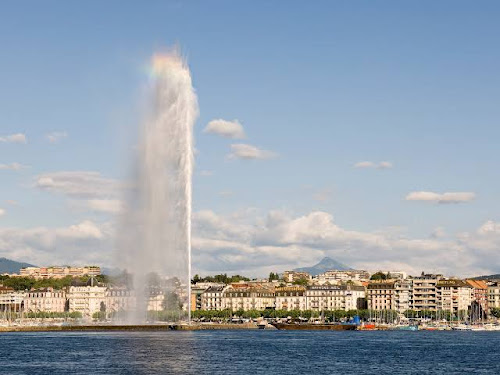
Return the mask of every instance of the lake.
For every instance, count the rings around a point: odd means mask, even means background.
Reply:
[[[0,333],[0,374],[228,374],[460,374],[464,373],[485,374],[500,374],[500,332],[479,332],[433,331],[409,332],[371,331],[269,331],[263,330],[229,331],[122,332],[109,332]]]

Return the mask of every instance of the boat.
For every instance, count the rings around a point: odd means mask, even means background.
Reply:
[[[339,331],[350,330],[356,330],[357,326],[353,324],[319,324],[301,323],[295,324],[291,323],[273,323],[271,324],[280,330],[335,330]]]

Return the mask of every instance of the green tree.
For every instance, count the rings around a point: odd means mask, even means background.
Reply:
[[[375,273],[371,276],[370,280],[385,280],[387,279],[387,275],[384,273],[380,271]]]

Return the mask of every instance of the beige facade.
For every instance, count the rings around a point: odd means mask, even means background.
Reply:
[[[233,311],[244,310],[244,311],[255,310],[275,309],[275,301],[274,290],[262,288],[230,288],[224,290],[222,302],[222,309],[229,309]]]
[[[451,279],[443,279],[438,281],[436,285],[437,306],[437,310],[448,311],[455,315],[460,311],[466,311],[471,304],[473,293],[472,295],[473,288],[467,283],[461,280]]]
[[[66,308],[66,303],[67,299],[65,290],[55,290],[52,288],[45,288],[43,289],[33,290],[26,293],[24,300],[24,310],[27,312],[64,312]]]
[[[211,286],[204,291],[201,295],[201,306],[202,310],[220,310],[224,309],[223,306],[223,294],[226,287],[222,286]]]
[[[106,306],[106,287],[97,285],[93,286],[89,285],[83,286],[70,286],[68,289],[67,297],[69,301],[69,312],[80,312],[84,318],[91,318],[95,312],[101,311],[101,308]]]
[[[20,270],[20,276],[27,277],[32,277],[37,279],[56,278],[63,278],[67,276],[77,277],[82,276],[96,276],[101,274],[100,267],[96,266],[75,267],[63,266],[55,266],[51,267],[27,267]]]
[[[371,275],[367,271],[361,270],[332,270],[323,273],[314,278],[315,283],[319,284],[334,283],[349,281],[365,281],[369,279]]]
[[[307,305],[306,300],[306,291],[305,287],[296,286],[298,287],[279,287],[275,289],[275,306],[276,310],[285,310],[289,311],[296,310],[306,310]]]
[[[353,310],[358,308],[366,295],[364,286],[345,284],[343,285],[318,285],[308,286],[306,289],[306,309],[319,311],[328,310]]]
[[[412,309],[417,311],[426,310],[437,310],[438,301],[437,300],[437,295],[436,286],[439,280],[442,279],[442,275],[425,274],[421,276],[412,278],[413,285],[412,290]]]
[[[488,286],[488,306],[490,309],[493,308],[500,308],[500,283],[494,283]]]

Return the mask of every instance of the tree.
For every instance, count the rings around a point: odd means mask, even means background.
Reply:
[[[274,280],[279,280],[280,278],[279,279],[279,274],[277,273],[270,272],[269,276],[269,280],[270,282]]]
[[[496,318],[500,318],[500,308],[491,308],[490,310],[490,314]]]
[[[380,271],[377,272],[371,276],[370,280],[385,280],[387,279],[387,275],[384,273]]]

